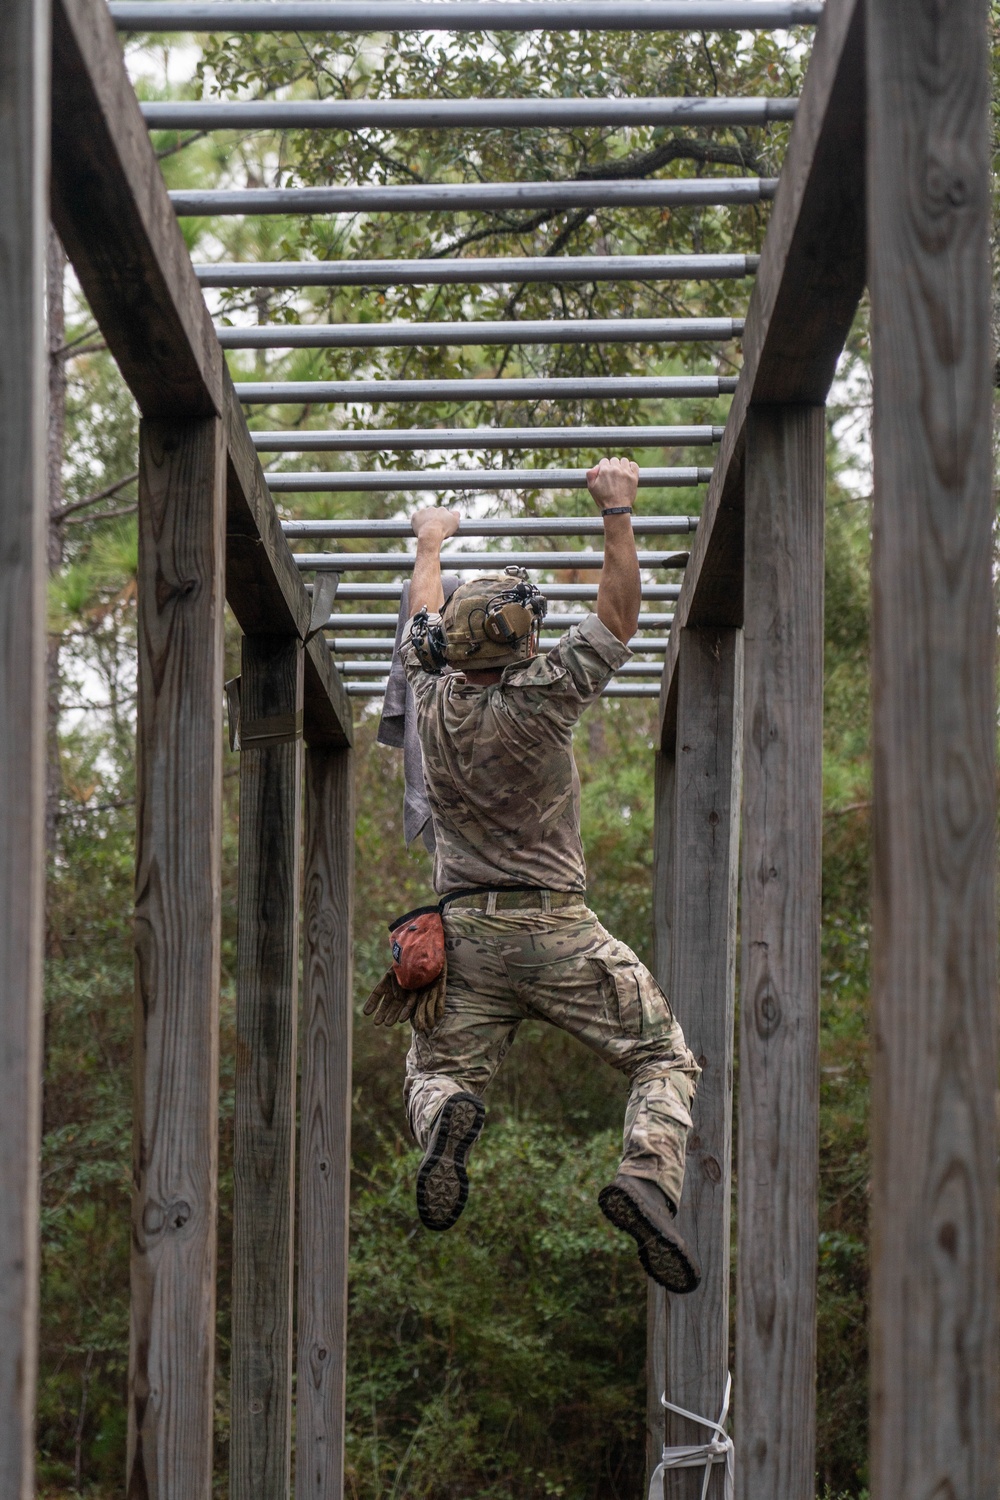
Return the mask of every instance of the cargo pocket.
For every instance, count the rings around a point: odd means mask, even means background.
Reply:
[[[593,960],[595,967],[603,971],[605,981],[609,983],[615,998],[621,1030],[624,1035],[637,1038],[644,1034],[644,1013],[641,978],[642,968],[624,945],[615,942],[597,959]]]

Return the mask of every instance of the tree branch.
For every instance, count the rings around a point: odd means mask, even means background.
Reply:
[[[139,478],[138,470],[123,477],[101,490],[51,513],[50,522],[60,524],[70,515],[78,511],[96,504],[112,496],[131,483]]]

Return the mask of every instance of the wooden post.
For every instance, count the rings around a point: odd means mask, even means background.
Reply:
[[[305,869],[298,1318],[296,1494],[299,1500],[341,1500],[343,1492],[346,1358],[348,1221],[350,1178],[353,869],[354,861],[353,767],[349,749],[309,748],[306,758],[306,865]]]
[[[234,1161],[231,1500],[287,1500],[291,1482],[292,1313],[295,1103],[301,818],[303,651],[298,637],[249,635],[242,640],[240,804]]]
[[[721,1413],[729,1367],[730,1230],[733,1055],[740,793],[742,744],[743,642],[740,630],[685,628],[680,641],[677,718],[672,953],[669,993],[686,1038],[703,1071],[694,1105],[684,1192],[677,1223],[702,1263],[702,1285],[690,1296],[667,1298],[667,1397],[674,1403],[714,1421]],[[664,1491],[669,1500],[698,1500],[702,1493],[704,1470],[690,1469],[668,1472]],[[667,1442],[670,1446],[707,1443],[712,1431],[666,1413]],[[722,1497],[725,1470],[716,1465],[708,1494]]]
[[[823,634],[824,409],[818,406],[752,407],[747,426],[745,521],[745,667],[738,1262],[736,1365],[737,1494],[740,1500],[807,1500],[814,1493],[816,1275],[818,1195],[818,1034],[821,897]]]
[[[676,769],[673,743],[656,752],[654,770],[654,816],[652,890],[653,902],[653,974],[669,993],[673,912],[675,785]],[[666,1430],[661,1396],[666,1390],[666,1291],[651,1279],[647,1279],[646,1446],[647,1490],[649,1476],[660,1460]]]
[[[996,1143],[996,797],[991,422],[989,61],[986,0],[955,0],[947,6],[868,0],[869,239],[874,385],[874,951],[872,1491],[876,1497],[978,1499],[997,1494]]]
[[[218,419],[147,420],[140,428],[138,608],[137,848],[135,925],[136,979],[134,1075],[132,1274],[128,1482],[129,1500],[208,1500],[212,1490],[217,1174],[225,491],[224,432]]]
[[[37,0],[6,0],[0,8],[0,118],[3,122],[0,175],[0,334],[4,343],[0,374],[0,838],[0,1184],[0,1493],[17,1500],[33,1496],[38,1259],[38,1185],[44,888],[44,846],[46,583],[46,456],[45,287],[50,46],[48,5]]]

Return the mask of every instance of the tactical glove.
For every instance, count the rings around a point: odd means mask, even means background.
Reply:
[[[364,1014],[373,1016],[375,1024],[388,1026],[409,1020],[415,1029],[422,1034],[427,1035],[444,1015],[446,991],[446,969],[429,985],[421,990],[403,990],[391,966],[368,997],[364,1007]]]

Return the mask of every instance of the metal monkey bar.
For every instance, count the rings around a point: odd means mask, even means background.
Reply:
[[[256,452],[372,452],[544,448],[699,446],[720,442],[724,428],[718,426],[567,427],[374,429],[254,431],[250,433]]]
[[[369,614],[339,612],[330,615],[323,628],[340,631],[382,631],[394,629],[397,617],[396,613],[388,612]],[[545,629],[564,631],[573,625],[582,623],[588,612],[548,614],[544,623]],[[640,613],[638,629],[669,629],[673,621],[673,613]],[[368,650],[368,643],[360,642],[363,648]],[[633,641],[640,641],[642,637],[635,637]]]
[[[359,324],[271,324],[215,328],[223,349],[366,348],[426,346],[595,344],[611,342],[694,342],[723,341],[743,336],[743,318],[659,318],[555,319],[503,321]]]
[[[513,566],[529,569],[602,569],[604,557],[602,552],[573,551],[541,553],[499,552],[468,553],[458,552],[443,553],[441,558],[442,569],[454,572],[495,569]],[[326,572],[375,572],[388,571],[411,572],[415,565],[415,553],[307,553],[293,554],[297,567],[306,570],[317,569]],[[685,567],[689,559],[688,552],[638,552],[639,567],[649,569],[679,569]]]
[[[303,493],[326,492],[340,493],[371,492],[470,490],[489,491],[532,488],[579,489],[586,487],[586,469],[490,470],[357,471],[291,472],[265,471],[271,493]],[[645,487],[688,487],[709,483],[711,468],[677,467],[673,468],[650,468],[641,472],[639,484]],[[516,525],[511,532],[495,532],[491,534],[517,534]]]
[[[395,637],[383,637],[364,639],[345,637],[328,638],[328,645],[335,654],[353,656],[388,652],[391,656],[395,643]],[[636,636],[629,641],[630,650],[641,653],[663,652],[667,649],[668,637],[642,637]],[[542,637],[539,641],[539,650],[546,651],[553,649],[558,642],[559,637]],[[547,628],[551,622],[547,616],[545,623]]]
[[[589,209],[619,207],[687,207],[756,204],[774,198],[778,178],[718,177],[456,184],[442,183],[386,186],[350,185],[315,188],[262,188],[175,190],[168,195],[178,216],[271,215],[476,211]]]
[[[150,129],[226,130],[465,128],[695,126],[757,126],[794,119],[797,102],[795,98],[618,98],[390,99],[262,101],[182,101],[142,102],[142,114]]]
[[[196,264],[194,268],[201,286],[226,288],[242,286],[288,288],[337,285],[360,286],[538,283],[550,284],[625,280],[645,282],[704,279],[742,279],[756,274],[760,256],[752,254],[639,255],[635,256],[481,257],[398,260],[341,260],[298,262],[225,262]]]
[[[617,683],[613,681],[601,693],[600,697],[635,697],[658,698],[660,693],[660,683]],[[362,682],[346,682],[343,687],[348,696],[366,698],[380,698],[384,696],[387,678],[380,681]]]
[[[410,0],[283,0],[127,0],[113,0],[108,9],[120,31],[250,31],[254,32],[301,31],[360,33],[415,30],[481,31],[588,30],[615,31],[739,30],[786,29],[817,24],[824,8],[817,0],[659,0],[639,0],[639,4],[605,0],[524,0],[524,4],[492,0],[445,0],[441,3]]]
[[[376,582],[340,583],[337,592],[337,601],[350,602],[400,601],[403,584],[399,581],[383,583]],[[545,581],[537,583],[544,598],[555,601],[592,602],[596,600],[598,589],[596,584],[570,584]],[[642,582],[641,597],[647,600],[677,600],[680,595],[681,584],[653,584]],[[308,560],[308,568],[315,572],[340,571],[335,567],[329,567],[333,554],[315,554]],[[490,554],[489,568],[495,566],[498,560],[506,561],[503,554]],[[302,554],[295,560],[301,563]],[[575,559],[582,554],[574,554]]]
[[[585,517],[533,517],[480,520],[462,518],[455,534],[462,537],[531,536],[585,536],[603,534],[603,521],[597,514]],[[408,538],[414,536],[409,520],[349,520],[300,520],[282,522],[282,530],[287,538],[314,538],[367,539]],[[696,530],[699,518],[695,516],[633,516],[632,529],[636,534],[651,535],[685,534]]]
[[[251,405],[282,403],[335,404],[358,402],[379,403],[527,400],[545,401],[583,399],[711,398],[735,392],[737,378],[716,376],[592,377],[586,376],[549,378],[371,380],[234,382],[239,401]]]

